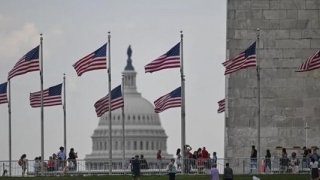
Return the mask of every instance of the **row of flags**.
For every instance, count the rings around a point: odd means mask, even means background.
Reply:
[[[107,57],[106,43],[95,51],[76,62],[73,66],[76,71],[78,76],[80,76],[84,73],[89,71],[108,68],[106,63]],[[225,75],[230,74],[243,69],[256,66],[256,41],[244,51],[235,57],[224,62],[223,65],[225,68]],[[180,43],[178,43],[166,53],[151,62],[145,66],[145,72],[155,72],[163,69],[176,68],[180,67]],[[37,46],[24,55],[15,65],[12,70],[8,74],[8,78],[9,80],[16,76],[28,73],[29,72],[40,70],[39,65],[39,46]],[[154,101],[155,107],[155,112],[159,113],[169,108],[177,107],[181,107],[181,86],[173,91],[165,95]],[[61,95],[62,83],[44,90],[44,106],[62,105]],[[309,71],[320,68],[320,50],[308,58],[301,66],[297,72],[302,72]],[[40,107],[41,92],[30,93],[30,103],[31,107]],[[7,82],[0,84],[0,104],[8,103],[7,94]],[[95,109],[99,118],[103,113],[108,111],[109,109],[103,108],[106,104],[100,102],[108,96],[108,95],[95,103]],[[219,107],[218,109],[218,113],[224,112],[225,104],[225,99],[218,102]],[[119,86],[113,90],[121,90],[120,86]],[[120,108],[118,104],[114,105],[119,108]],[[118,98],[117,96],[113,98]]]
[[[73,66],[76,71],[78,76],[80,76],[84,73],[89,71],[108,68],[107,67],[106,59],[107,61],[107,43],[95,51],[76,62]],[[244,51],[235,57],[224,62],[223,65],[225,68],[225,75],[230,74],[243,69],[256,66],[256,41]],[[145,72],[151,72],[149,73],[171,68],[180,68],[180,42],[167,52],[145,66]],[[8,80],[12,79],[13,77],[31,72],[40,70],[39,65],[39,46],[37,46],[24,55],[15,65],[12,70],[8,74]],[[169,108],[177,107],[181,107],[181,86],[173,91],[165,95],[154,101],[155,107],[155,112],[159,113]],[[44,90],[44,106],[49,106],[62,105],[61,95],[62,83]],[[320,50],[308,58],[301,66],[297,72],[302,72],[309,71],[320,68]],[[41,92],[30,93],[30,103],[31,107],[40,107]],[[7,82],[0,84],[0,104],[8,103],[7,94]],[[107,105],[101,100],[106,98],[108,95],[95,103],[95,106],[98,117],[110,110],[103,107]],[[225,99],[218,102],[219,107],[218,109],[218,113],[224,112],[225,108]],[[113,90],[117,90],[121,92],[121,86],[119,86]],[[120,97],[117,96],[111,96],[112,100]],[[120,108],[120,106],[116,103],[115,107]],[[120,95],[119,92],[116,94]],[[114,108],[110,109],[114,110]]]
[[[238,71],[242,69],[245,69],[251,67],[255,67],[257,66],[256,53],[256,42],[255,42],[249,46],[246,50],[242,52],[238,55],[233,58],[228,60],[223,63],[222,63],[225,68],[225,75],[227,75]],[[304,72],[313,70],[318,69],[320,68],[320,50],[319,50],[305,61],[296,72]],[[225,111],[225,99],[223,99],[218,102],[218,108],[217,113],[221,113]]]
[[[95,51],[77,61],[73,66],[78,76],[80,76],[86,72],[96,70],[107,68],[107,43]],[[155,72],[164,69],[175,68],[180,67],[180,43],[178,43],[166,53],[145,66],[145,72]],[[8,79],[30,72],[40,70],[39,65],[39,45],[37,47],[31,50],[20,59],[9,73]],[[155,112],[159,113],[169,108],[177,107],[181,107],[181,86],[173,91],[161,97],[154,102],[155,106]],[[43,107],[62,105],[62,84],[58,84],[43,91]],[[121,85],[112,90],[111,95],[111,111],[124,106]],[[105,112],[109,111],[108,102],[109,104],[109,95],[106,96],[97,101],[94,105],[98,117],[102,116]],[[30,103],[31,107],[36,108],[41,107],[41,91],[30,93]],[[8,102],[7,97],[7,83],[0,84],[0,104]]]

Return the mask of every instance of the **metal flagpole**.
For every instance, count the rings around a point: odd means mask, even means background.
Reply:
[[[12,138],[11,133],[12,135],[11,128],[11,87],[10,80],[8,81],[9,89],[9,95],[8,108],[9,124],[9,176],[11,176],[11,173],[12,169],[11,171],[12,155]]]
[[[122,168],[124,171],[125,165],[124,167],[125,163],[125,118],[124,105],[122,108],[122,147],[123,151],[122,154],[123,152],[122,163]],[[124,97],[124,74],[122,77],[122,94],[123,100],[125,100]]]
[[[44,117],[43,100],[43,41],[42,32],[40,35],[40,53],[41,51],[40,60],[40,74],[41,92],[41,173],[43,176],[44,168],[44,135]]]
[[[185,146],[186,142],[185,131],[185,80],[183,68],[183,31],[180,31],[180,35],[181,39],[180,44],[180,56],[181,66],[180,70],[181,76],[181,103],[182,101],[181,108],[181,143],[182,161],[182,174],[184,174],[185,170]]]
[[[111,176],[112,172],[112,122],[111,105],[111,57],[110,46],[111,46],[110,42],[111,36],[109,31],[108,34],[108,67],[108,77],[109,95],[109,173]]]
[[[257,29],[257,34],[256,51],[256,60],[257,66],[256,64],[257,78],[257,89],[258,93],[257,94],[258,108],[258,112],[257,135],[257,140],[258,144],[257,151],[257,162],[258,160],[257,166],[258,164],[257,168],[259,171],[260,163],[261,150],[260,143],[260,110],[260,70],[259,63],[257,55],[257,51],[259,48],[260,33],[260,29],[258,27]]]
[[[308,131],[310,128],[308,125],[307,121],[305,124],[304,130],[305,128],[305,146],[307,149],[308,145]]]
[[[67,129],[66,125],[67,127],[66,122],[66,81],[65,72],[63,75],[63,84],[64,92],[63,90],[64,98],[63,108],[64,116],[64,144],[65,152],[67,152]]]

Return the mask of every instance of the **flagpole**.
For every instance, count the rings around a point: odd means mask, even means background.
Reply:
[[[9,90],[9,95],[8,108],[9,124],[9,176],[11,176],[11,173],[12,169],[11,171],[12,155],[12,137],[11,133],[12,135],[11,128],[11,87],[10,80],[8,80]]]
[[[180,56],[181,66],[180,70],[181,76],[181,103],[182,101],[181,108],[181,143],[182,161],[182,174],[184,174],[185,169],[184,165],[185,167],[184,161],[185,163],[185,146],[186,142],[185,131],[185,78],[183,68],[183,31],[180,31],[181,42],[180,43]]]
[[[257,92],[258,109],[258,117],[257,130],[257,134],[258,150],[257,156],[258,154],[258,167],[257,167],[259,170],[260,164],[261,149],[260,142],[260,116],[261,118],[260,112],[261,114],[260,107],[260,70],[258,58],[257,55],[259,54],[256,52],[256,59],[257,67],[256,65],[257,77],[257,88],[258,94]],[[260,35],[260,30],[261,29],[257,28],[257,38],[256,49],[257,51],[259,47]]]
[[[66,77],[64,72],[63,77],[63,81],[64,93],[63,91],[64,97],[63,109],[64,115],[64,144],[65,152],[67,152],[67,129],[66,125],[67,127],[66,122]]]
[[[43,176],[44,168],[44,149],[44,117],[43,100],[43,41],[42,32],[40,35],[40,53],[41,51],[40,60],[40,74],[41,92],[41,173]]]
[[[111,105],[111,55],[110,46],[111,46],[110,42],[111,36],[109,31],[108,33],[108,77],[109,99],[109,173],[111,176],[112,172],[112,122]]]
[[[125,163],[125,118],[124,105],[122,108],[122,147],[123,151],[122,154],[123,152],[122,163],[122,168],[124,171],[125,165],[124,167]],[[123,101],[125,100],[124,97],[124,74],[122,77],[122,93]]]

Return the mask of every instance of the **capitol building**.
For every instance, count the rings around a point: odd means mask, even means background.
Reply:
[[[126,66],[122,74],[123,76],[123,86],[124,90],[123,94],[124,98],[125,130],[125,166],[129,165],[129,160],[136,155],[143,155],[151,168],[158,164],[156,157],[158,150],[161,150],[161,154],[164,159],[162,163],[167,164],[168,162],[173,156],[167,152],[167,136],[161,124],[159,115],[154,112],[154,106],[137,91],[136,78],[137,73],[133,67],[131,58],[132,52],[130,45],[127,51],[128,57]],[[95,169],[102,170],[108,168],[109,160],[109,112],[100,117],[98,126],[91,137],[92,139],[92,153],[85,156],[86,166],[87,169]],[[123,147],[123,143],[122,112],[121,108],[116,110],[112,111],[112,160],[114,168],[122,168]]]

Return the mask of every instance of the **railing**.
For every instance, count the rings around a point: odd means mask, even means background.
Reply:
[[[214,163],[212,159],[186,159],[184,165],[186,174],[208,174],[212,165],[216,163],[218,169],[220,174],[223,174],[225,163],[228,163],[233,170],[234,174],[262,174],[266,173],[275,174],[297,173],[302,174],[310,173],[310,170],[308,166],[309,162],[307,159],[301,158],[297,158],[299,163],[293,164],[291,159],[284,159],[273,157],[269,162],[264,159],[260,159],[260,167],[258,167],[258,161],[253,161],[248,158],[219,159]],[[67,161],[60,161],[56,160],[53,167],[51,162],[45,161],[43,175],[50,176],[59,176],[68,174],[83,175],[95,175],[109,174],[109,161],[93,161],[77,160],[73,162]],[[142,175],[161,175],[167,173],[167,169],[168,161],[158,161],[155,160],[147,164],[143,161],[140,163]],[[124,175],[131,174],[131,169],[130,160],[127,160],[122,166],[122,162],[113,162],[112,167],[112,174]],[[27,167],[25,176],[36,176],[41,175],[41,169],[40,162],[29,160],[27,163]],[[22,176],[22,167],[18,165],[17,160],[11,162],[11,176]],[[0,170],[2,175],[9,176],[9,161],[0,161]],[[181,166],[177,168],[177,173],[181,174]],[[266,168],[266,163],[269,166]]]

